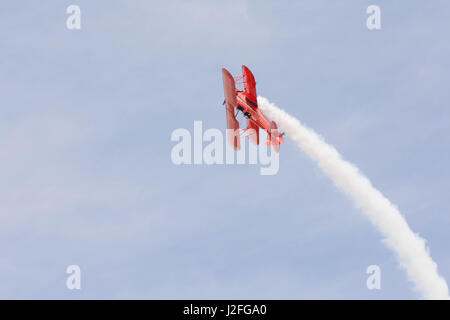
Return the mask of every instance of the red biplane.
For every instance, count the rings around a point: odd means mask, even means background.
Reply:
[[[259,144],[259,127],[268,133],[266,145],[273,147],[275,151],[279,152],[280,144],[284,142],[283,133],[280,133],[275,122],[270,122],[258,107],[256,89],[256,83],[253,74],[246,66],[242,66],[243,75],[235,78],[224,68],[222,70],[225,98],[228,134],[228,139],[231,146],[236,150],[240,150],[240,136],[248,131],[248,136],[251,142],[257,145]],[[236,118],[240,110],[247,120],[247,129],[239,130],[239,123]],[[243,84],[245,90],[239,90],[235,85],[235,79],[237,84]]]

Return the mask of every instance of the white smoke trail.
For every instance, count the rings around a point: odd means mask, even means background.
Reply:
[[[364,212],[383,235],[388,246],[397,254],[401,267],[406,269],[408,277],[415,285],[415,289],[419,291],[425,299],[450,299],[446,281],[438,273],[436,263],[431,259],[424,240],[412,231],[403,216],[396,207],[376,189],[372,185],[370,181],[352,164],[342,159],[340,155],[335,148],[328,144],[314,131],[304,126],[296,119],[262,97],[258,97],[258,104],[263,112],[268,115],[270,119],[275,121],[284,132],[310,157],[317,162],[319,167],[332,179],[336,186],[353,199],[356,205]]]

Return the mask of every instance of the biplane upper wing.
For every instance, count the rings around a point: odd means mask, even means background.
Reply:
[[[228,139],[230,144],[235,150],[239,150],[240,148],[239,122],[237,120],[234,113],[237,106],[236,95],[236,91],[235,82],[233,77],[224,67],[222,70],[224,90],[226,106],[226,110]]]
[[[244,89],[246,97],[248,103],[255,108],[257,108],[257,101],[256,84],[255,79],[251,71],[244,65],[242,67],[244,82]]]

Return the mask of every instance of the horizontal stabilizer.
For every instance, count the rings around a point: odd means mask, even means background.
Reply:
[[[273,147],[276,152],[279,152],[280,146],[280,144],[284,142],[284,139],[282,135],[278,129],[276,124],[273,120],[268,131],[268,136],[266,144]]]

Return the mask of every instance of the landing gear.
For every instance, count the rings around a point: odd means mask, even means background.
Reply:
[[[241,111],[246,118],[249,119],[250,119],[251,115],[249,112],[244,112],[244,108],[241,106],[239,105],[235,108],[239,111],[237,111],[235,116],[237,116],[238,112]]]

